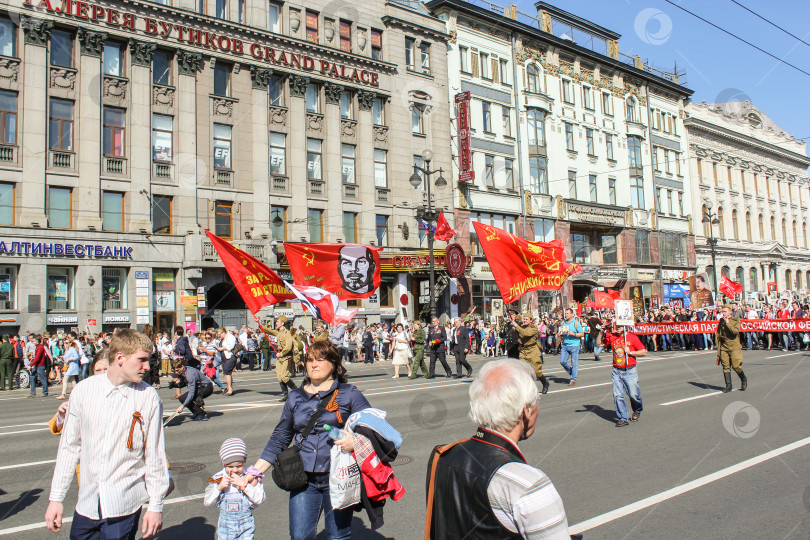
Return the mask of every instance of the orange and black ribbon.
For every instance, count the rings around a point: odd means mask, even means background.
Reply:
[[[142,440],[145,447],[145,434],[143,428],[143,421],[141,413],[137,411],[133,413],[132,421],[128,438],[127,443],[127,449],[131,449],[133,442],[133,436],[136,423],[139,424],[142,434]]]
[[[342,424],[343,422],[341,414],[339,410],[339,406],[336,401],[336,397],[338,396],[339,390],[335,390],[334,394],[332,398],[325,408],[326,411],[332,412],[336,413],[337,420],[339,424]]]

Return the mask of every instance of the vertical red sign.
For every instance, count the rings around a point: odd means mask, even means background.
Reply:
[[[475,174],[473,169],[471,143],[470,114],[470,105],[471,93],[468,91],[455,94],[455,102],[457,110],[457,122],[459,153],[459,181],[464,182],[474,180]]]

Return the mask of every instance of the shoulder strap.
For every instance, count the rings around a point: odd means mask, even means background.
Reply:
[[[323,398],[320,401],[315,412],[310,419],[303,432],[302,433],[302,437],[299,442],[299,446],[306,439],[314,427],[317,421],[324,411],[328,402],[332,399],[334,393],[338,390],[340,385],[337,386],[339,387],[331,391]]]
[[[430,479],[428,489],[426,519],[424,540],[430,540],[431,531],[434,496],[435,477],[436,471],[438,465],[439,457],[456,445],[470,439],[463,439],[453,443],[437,447],[431,456],[430,469]]]

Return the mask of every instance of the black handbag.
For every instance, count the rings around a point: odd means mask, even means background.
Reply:
[[[279,453],[274,460],[271,475],[273,480],[278,487],[286,491],[295,491],[307,487],[307,478],[300,452],[301,446],[312,430],[325,409],[327,403],[331,400],[337,388],[322,398],[304,430],[300,441]]]

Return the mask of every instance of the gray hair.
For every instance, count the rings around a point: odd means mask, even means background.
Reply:
[[[453,322],[457,322],[455,321],[461,322],[461,318],[459,317],[455,317],[453,320]]]
[[[470,417],[477,425],[497,431],[511,431],[518,423],[525,407],[534,407],[538,402],[538,392],[535,382],[535,373],[526,361],[508,358],[487,362],[481,369],[469,389],[470,405]]]

